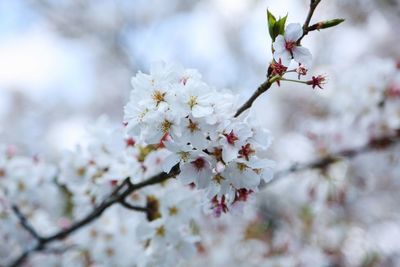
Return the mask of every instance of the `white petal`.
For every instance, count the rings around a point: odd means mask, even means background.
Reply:
[[[293,56],[295,61],[304,65],[307,67],[310,67],[312,60],[312,56],[310,52],[307,48],[298,46],[293,49]]]
[[[171,154],[165,159],[162,165],[162,168],[164,172],[169,173],[173,166],[177,164],[180,161],[180,157],[176,154]]]
[[[275,60],[275,61],[279,62],[279,60],[281,60],[281,64],[285,66],[289,66],[291,61],[292,57],[289,51],[285,49],[281,52],[280,53],[276,51],[275,51],[273,55]]]
[[[207,148],[208,144],[206,137],[204,136],[202,132],[198,132],[192,135],[191,142],[194,147],[201,150]]]
[[[266,182],[268,182],[272,180],[274,173],[273,169],[271,168],[266,168],[262,170],[261,178]]]
[[[257,145],[257,146],[261,146],[263,149],[267,149],[271,144],[272,143],[272,139],[271,135],[269,131],[263,128],[256,130],[252,138],[253,140]]]
[[[178,174],[177,179],[182,180],[180,181],[184,184],[189,184],[195,181],[196,177],[198,176],[191,165],[191,163],[188,163],[181,166],[181,171],[179,175]]]
[[[136,233],[138,237],[140,240],[144,240],[149,238],[153,236],[154,234],[154,229],[147,223],[141,223],[143,224],[139,224],[136,229]]]
[[[274,51],[279,52],[277,53],[281,53],[286,50],[285,44],[285,40],[283,36],[282,35],[278,35],[276,38],[274,43],[273,44]]]
[[[233,146],[228,144],[229,145],[224,146],[222,152],[222,157],[224,161],[225,162],[227,163],[231,161],[237,157],[239,149]]]
[[[195,105],[192,110],[192,113],[193,117],[197,118],[206,116],[212,114],[213,110],[214,109],[210,106],[205,106]]]
[[[163,141],[163,143],[166,148],[167,149],[172,152],[178,152],[180,151],[180,147],[173,141],[172,140],[169,136],[167,139],[168,140]]]
[[[244,171],[242,180],[242,184],[244,188],[249,189],[255,189],[260,183],[260,176],[253,171],[249,169],[248,169]]]
[[[291,23],[290,25],[289,23],[285,30],[285,40],[291,42],[295,42],[303,35],[303,31],[302,26],[298,23]]]
[[[211,181],[212,172],[210,168],[205,167],[199,174],[198,181],[198,187],[201,188],[207,188],[209,185]]]

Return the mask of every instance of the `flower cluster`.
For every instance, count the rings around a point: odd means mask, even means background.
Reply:
[[[132,80],[133,90],[124,111],[124,129],[116,129],[103,117],[88,128],[90,139],[87,146],[78,146],[75,150],[64,153],[58,165],[47,164],[38,157],[16,157],[12,152],[0,148],[0,236],[6,245],[0,244],[0,264],[10,264],[14,266],[26,261],[29,266],[118,266],[163,267],[180,266],[182,259],[189,259],[197,252],[206,255],[207,245],[212,247],[218,235],[214,235],[218,222],[207,224],[212,214],[218,217],[223,213],[232,212],[221,219],[221,227],[227,230],[237,228],[231,239],[240,244],[240,233],[245,232],[245,242],[250,243],[252,239],[258,239],[257,257],[251,258],[255,264],[265,256],[263,249],[268,249],[268,254],[287,251],[286,242],[277,242],[275,233],[268,232],[264,235],[254,234],[245,222],[222,226],[240,211],[250,217],[254,225],[263,224],[263,219],[256,211],[239,209],[245,201],[254,200],[253,193],[258,191],[263,183],[272,181],[274,162],[267,158],[272,139],[269,132],[243,111],[251,107],[257,97],[270,88],[275,82],[279,85],[280,81],[293,81],[320,88],[325,81],[325,76],[314,76],[308,81],[300,81],[301,76],[306,76],[311,62],[311,53],[301,45],[302,38],[310,31],[337,25],[342,20],[317,23],[318,27],[309,26],[309,19],[303,24],[289,24],[285,30],[286,17],[277,20],[268,11],[268,24],[273,42],[274,59],[267,73],[267,79],[249,99],[239,109],[237,97],[229,91],[217,90],[206,84],[197,71],[172,64],[157,63],[152,66],[149,75],[139,72]],[[394,86],[385,91],[385,97],[398,98],[398,88]],[[309,228],[311,214],[306,207],[300,215]],[[283,77],[289,72],[298,74],[298,80],[290,80]],[[295,69],[289,69],[292,59],[298,63]],[[57,201],[45,201],[56,196],[60,196]],[[81,234],[72,234],[85,227]],[[23,230],[21,235],[14,229]],[[201,207],[208,212],[201,213]],[[242,255],[250,255],[238,250]],[[47,258],[44,254],[53,254]]]
[[[272,45],[273,55],[273,62],[270,64],[268,74],[276,79],[278,86],[281,80],[286,81],[302,83],[307,85],[311,85],[314,90],[317,87],[321,89],[326,80],[326,77],[322,75],[312,76],[308,81],[301,81],[301,76],[306,76],[311,65],[312,61],[312,55],[308,49],[300,45],[300,43],[305,34],[303,27],[298,23],[290,23],[281,34],[277,35]],[[285,74],[292,72],[297,73],[297,80],[293,80],[284,78]],[[298,65],[294,69],[289,69],[290,65],[293,59]]]
[[[157,189],[147,192],[146,201],[146,206],[150,209],[147,216],[150,221],[142,221],[137,228],[137,234],[138,238],[144,245],[144,249],[143,266],[175,266],[180,260],[192,258],[196,252],[196,244],[200,241],[199,236],[199,229],[197,225],[196,220],[200,213],[198,197],[194,196],[190,189],[184,187],[177,181],[172,180],[167,183],[165,190],[161,190]]]
[[[132,80],[133,88],[129,102],[125,108],[125,118],[127,133],[140,143],[151,144],[162,144],[170,153],[163,163],[163,170],[168,173],[174,165],[179,164],[180,170],[178,177],[184,184],[194,184],[196,188],[205,190],[209,199],[218,198],[218,204],[230,205],[235,201],[240,190],[256,191],[262,180],[269,180],[272,176],[273,163],[264,156],[271,142],[269,132],[261,127],[256,127],[250,118],[232,118],[236,110],[235,98],[231,93],[218,91],[205,84],[198,73],[192,70],[186,70],[178,66],[161,63],[153,66],[149,74],[138,73]]]

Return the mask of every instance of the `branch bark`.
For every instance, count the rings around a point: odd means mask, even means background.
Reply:
[[[84,227],[102,215],[105,210],[114,204],[123,202],[131,193],[144,187],[164,182],[168,179],[180,173],[179,165],[175,165],[169,173],[161,173],[150,178],[142,182],[135,184],[130,183],[130,179],[126,178],[108,197],[91,212],[87,216],[71,225],[70,227],[59,231],[50,236],[44,237],[39,236],[35,230],[29,224],[24,216],[20,217],[20,221],[24,228],[28,230],[37,241],[36,245],[26,250],[14,261],[8,266],[12,267],[16,267],[21,265],[31,253],[45,250],[47,245],[57,240],[62,240],[76,231]],[[22,215],[17,208],[15,210],[17,214]]]
[[[258,97],[269,89],[270,89],[271,86],[273,82],[271,82],[268,78],[268,80],[261,84],[253,94],[238,110],[234,116],[235,118],[237,117],[252,106],[254,102]]]
[[[363,146],[356,148],[351,149],[347,149],[334,153],[325,156],[316,160],[307,163],[301,164],[295,164],[287,169],[279,171],[275,173],[273,179],[263,185],[263,187],[269,186],[282,178],[294,173],[302,172],[303,171],[316,169],[321,170],[325,170],[331,165],[341,160],[346,159],[351,159],[359,155],[367,153],[374,151],[378,151],[392,147],[400,143],[400,129],[398,129],[391,135],[383,136],[372,140],[368,143]]]
[[[321,1],[322,0],[311,0],[310,2],[309,11],[307,15],[306,19],[303,25],[303,34],[297,42],[299,44],[300,44],[302,39],[311,31],[310,28],[309,28],[312,17],[317,7]]]

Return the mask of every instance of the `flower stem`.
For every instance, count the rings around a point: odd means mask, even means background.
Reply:
[[[282,81],[295,82],[296,83],[307,84],[307,82],[298,80],[290,79],[283,78],[279,79]]]

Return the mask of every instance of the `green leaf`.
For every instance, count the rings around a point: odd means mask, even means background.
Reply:
[[[267,11],[267,15],[268,23],[269,33],[272,39],[272,41],[275,41],[276,37],[281,34],[283,35],[285,30],[285,26],[288,15],[287,14],[284,18],[279,17],[278,21],[275,16],[268,10]]]
[[[274,29],[276,21],[276,19],[274,15],[267,9],[267,17],[268,23],[269,33],[272,39],[274,39]]]
[[[277,26],[278,28],[277,27],[278,36],[279,34],[284,35],[285,31],[286,19],[287,21],[288,14],[284,17],[279,19],[276,24],[279,26]]]

